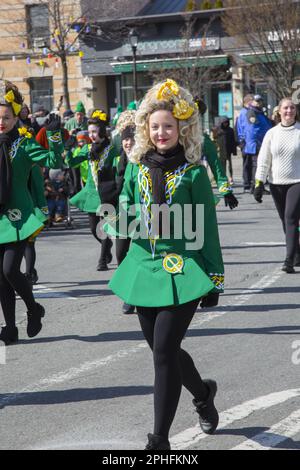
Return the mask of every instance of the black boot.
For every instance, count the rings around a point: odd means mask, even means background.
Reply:
[[[123,314],[134,314],[135,312],[135,306],[129,305],[131,304],[124,303],[122,307],[122,310]]]
[[[5,345],[9,345],[17,342],[19,338],[18,337],[18,328],[16,327],[10,327],[4,326],[6,327],[2,327],[0,334],[0,341],[4,342]]]
[[[206,385],[209,391],[209,395],[205,401],[198,401],[194,398],[193,403],[195,405],[197,413],[199,414],[199,420],[200,426],[203,432],[207,434],[213,434],[216,429],[218,425],[219,420],[219,416],[214,404],[214,398],[216,394],[217,390],[217,385],[215,381],[208,379],[203,381]]]
[[[97,268],[97,271],[107,271],[109,269],[106,263],[107,262],[99,261]]]
[[[45,310],[43,306],[37,303],[36,303],[34,308],[33,309],[28,311],[27,314],[28,321],[27,326],[27,334],[29,338],[34,337],[41,331],[42,327],[41,319],[45,314]]]
[[[148,437],[148,442],[145,448],[145,450],[171,450],[170,443],[165,437],[159,435],[151,434],[149,433],[147,437]]]
[[[293,265],[294,263],[287,258],[284,263],[281,269],[283,271],[290,274],[291,273],[295,273],[295,271]]]

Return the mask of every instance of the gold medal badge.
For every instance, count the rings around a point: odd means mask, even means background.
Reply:
[[[163,267],[165,271],[171,274],[175,274],[184,272],[183,271],[184,263],[183,258],[179,255],[175,253],[171,253],[164,256],[163,261]]]

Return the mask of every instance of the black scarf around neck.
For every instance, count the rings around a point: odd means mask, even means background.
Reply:
[[[9,152],[12,144],[19,136],[19,134],[16,126],[9,132],[0,134],[0,216],[4,211],[6,206],[10,199],[11,194],[12,190],[12,165]]]
[[[153,200],[154,204],[161,204],[166,203],[165,189],[164,174],[165,172],[174,170],[183,164],[187,163],[185,156],[183,147],[178,143],[177,146],[163,154],[161,154],[156,151],[150,151],[145,154],[141,159],[141,163],[148,167],[150,171],[150,175],[152,182],[152,188]]]
[[[100,160],[101,153],[102,153],[105,148],[109,145],[109,141],[107,137],[104,137],[103,141],[99,143],[92,143],[90,154],[90,159],[94,161],[96,161]]]

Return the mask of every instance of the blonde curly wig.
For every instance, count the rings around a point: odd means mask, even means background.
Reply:
[[[129,159],[132,163],[139,163],[143,155],[148,151],[155,148],[150,139],[149,126],[149,118],[152,113],[159,110],[164,110],[173,111],[175,104],[173,100],[156,99],[161,86],[166,82],[161,82],[154,85],[147,93],[136,113],[135,121],[136,127],[135,144],[130,154]],[[193,114],[187,119],[178,119],[179,129],[179,143],[183,146],[186,160],[191,163],[200,164],[201,152],[201,146],[202,138],[199,118],[199,114],[196,108]],[[190,106],[195,107],[193,98],[189,91],[179,86],[179,91],[180,99],[185,100]]]
[[[135,123],[136,111],[134,110],[125,110],[125,111],[121,113],[117,122],[116,128],[119,133],[121,134],[124,129],[129,126],[131,127],[135,127]]]

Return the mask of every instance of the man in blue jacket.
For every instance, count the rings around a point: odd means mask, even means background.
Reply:
[[[264,137],[267,131],[272,127],[272,123],[264,114],[262,108],[262,97],[259,95],[255,95],[252,101],[249,102],[248,106],[239,116],[236,127],[238,136],[238,140],[241,146],[243,155],[243,170],[244,190],[253,192],[255,184],[255,176],[257,164],[257,157]]]

